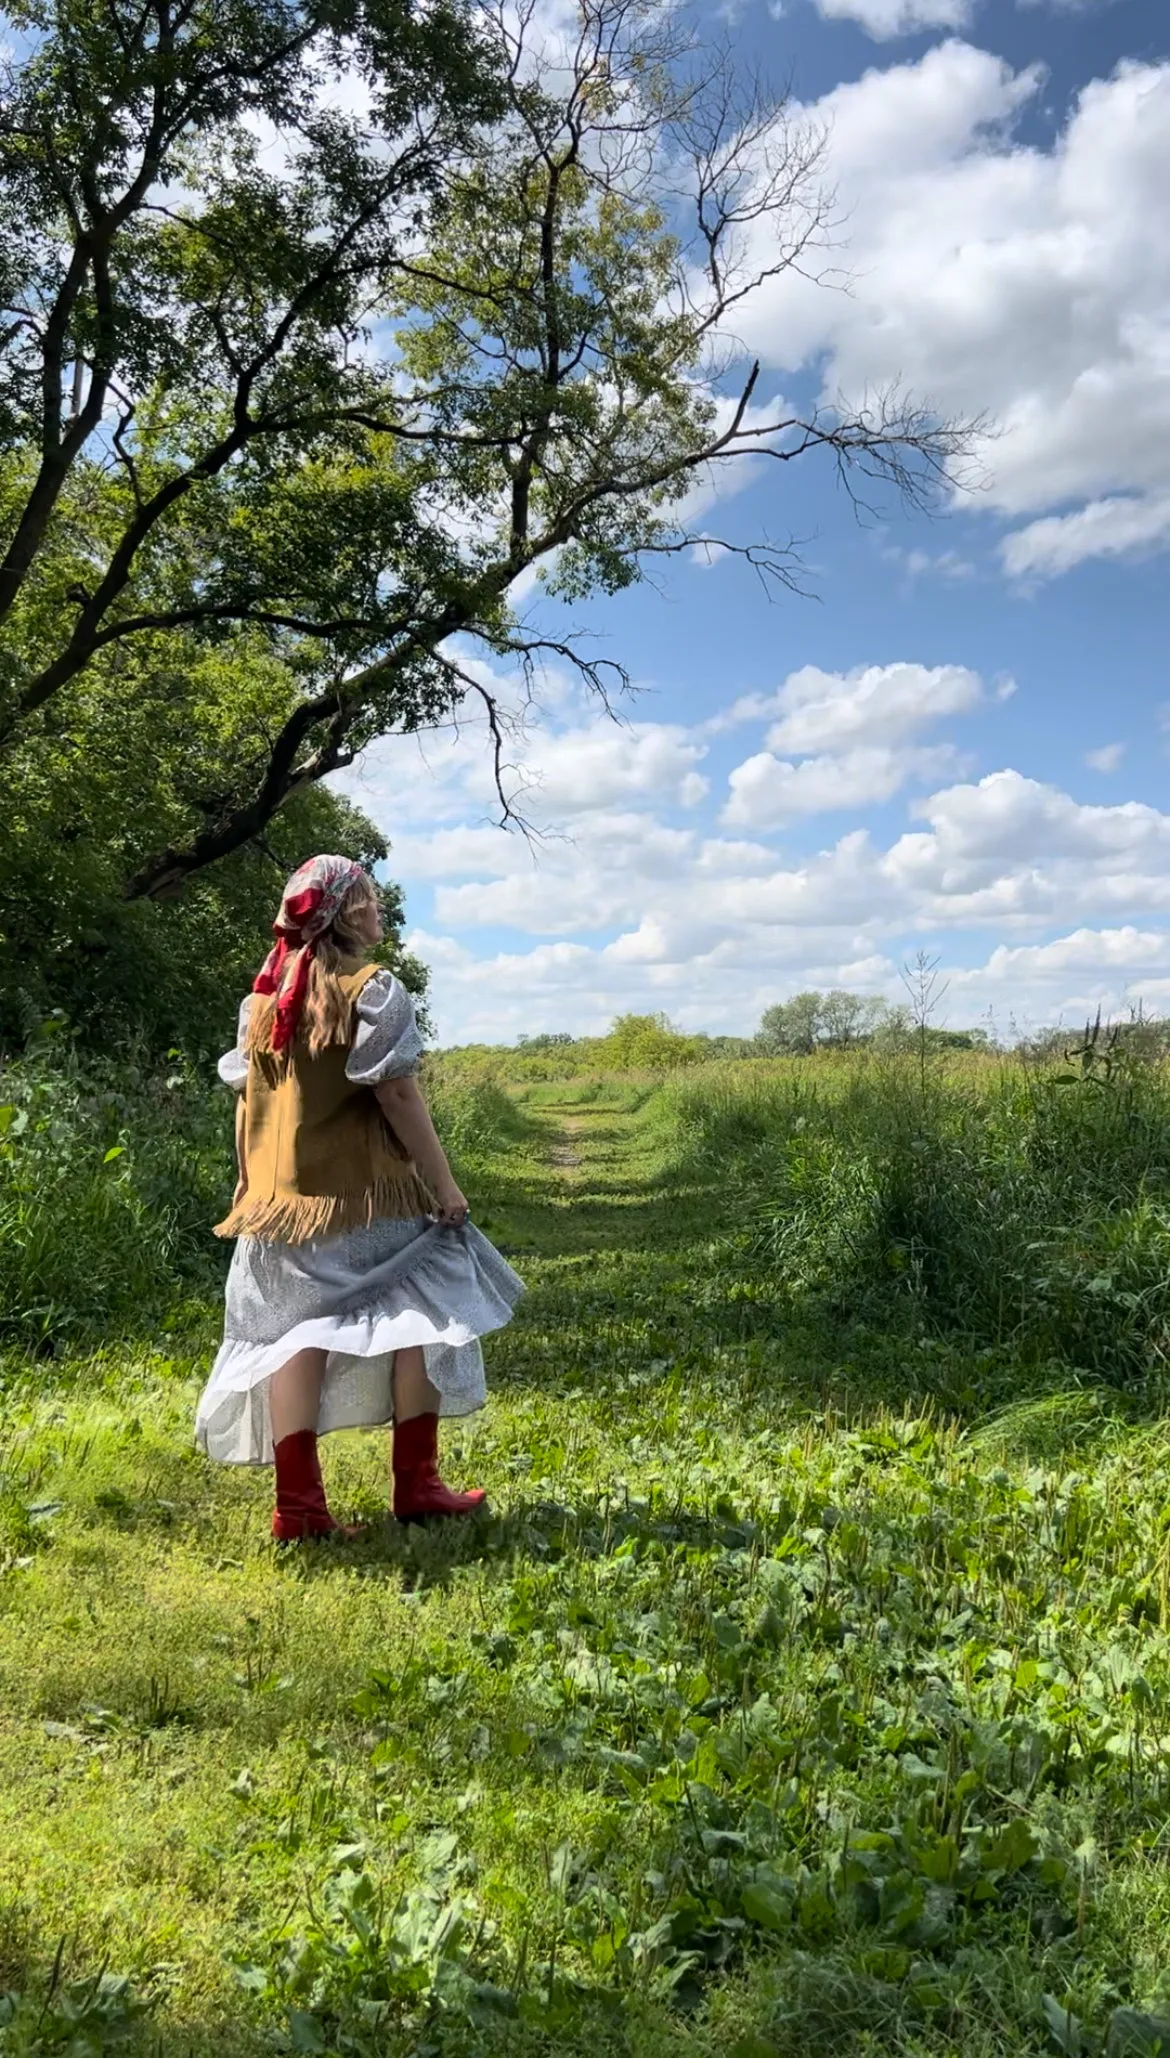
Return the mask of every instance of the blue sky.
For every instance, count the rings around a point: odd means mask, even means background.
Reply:
[[[1170,14],[1163,0],[1019,0],[739,0],[722,17],[746,59],[757,59],[829,133],[829,169],[846,211],[838,255],[854,278],[849,296],[785,281],[750,302],[740,328],[763,362],[762,397],[858,391],[896,375],[949,412],[995,418],[981,493],[935,520],[907,516],[890,498],[861,522],[817,459],[740,474],[702,521],[731,538],[800,534],[812,597],[768,600],[740,561],[678,562],[635,592],[573,610],[574,621],[628,667],[640,690],[613,725],[566,679],[548,679],[541,718],[515,743],[515,779],[549,836],[535,849],[493,827],[481,733],[378,744],[345,783],[390,835],[415,947],[431,963],[440,1040],[506,1040],[547,1029],[600,1030],[621,1009],[662,1009],[685,1028],[751,1032],[765,1006],[808,983],[898,995],[900,964],[920,946],[938,954],[949,976],[948,1019],[1028,1027],[1137,1003],[1170,1012],[1167,623],[1170,571]]]

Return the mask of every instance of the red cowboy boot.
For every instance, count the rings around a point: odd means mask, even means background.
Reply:
[[[438,1415],[432,1412],[412,1417],[395,1425],[393,1444],[393,1514],[399,1521],[412,1522],[434,1517],[469,1515],[482,1507],[487,1498],[485,1489],[477,1489],[464,1493],[454,1492],[441,1481],[437,1464]]]
[[[272,1519],[272,1536],[279,1542],[303,1541],[328,1536],[350,1539],[363,1533],[359,1525],[339,1525],[328,1510],[318,1457],[316,1431],[306,1429],[291,1433],[274,1446],[276,1477],[276,1506]]]

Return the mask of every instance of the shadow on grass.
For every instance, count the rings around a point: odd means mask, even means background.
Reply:
[[[611,1557],[632,1544],[639,1548],[687,1548],[705,1552],[748,1549],[766,1540],[769,1524],[713,1492],[707,1508],[664,1496],[647,1501],[601,1495],[583,1497],[571,1503],[544,1498],[518,1502],[502,1512],[403,1527],[388,1522],[360,1540],[282,1552],[282,1562],[297,1576],[312,1578],[338,1572],[371,1576],[394,1570],[408,1591],[445,1585],[456,1571],[474,1564],[507,1564],[523,1559],[551,1565],[566,1559],[596,1560]]]
[[[516,1994],[484,1987],[508,2005],[460,2007],[418,2000],[406,2015],[374,2027],[349,2016],[342,2046],[329,2041],[330,2018],[300,2015],[293,2035],[282,2010],[242,2007],[205,2021],[169,2017],[165,1976],[137,1985],[112,1969],[80,1967],[71,1961],[68,1938],[55,1953],[22,1932],[19,1948],[6,1949],[0,1934],[0,2006],[15,2010],[19,2052],[70,2052],[96,2058],[116,2050],[126,2058],[263,2058],[274,2051],[343,2049],[366,2058],[536,2058],[709,2058],[718,2047],[703,2014],[703,1982],[686,1983],[671,2001],[652,2001],[634,1992],[582,1986],[558,1977],[551,1990],[521,1987]],[[747,2049],[773,2050],[755,2040],[774,2028],[775,2007],[770,1997],[743,1995],[736,2015]]]
[[[378,1578],[393,1570],[407,1591],[444,1587],[458,1571],[475,1564],[507,1566],[521,1560],[550,1566],[565,1560],[600,1560],[633,1550],[635,1555],[679,1549],[704,1554],[760,1550],[766,1553],[790,1528],[793,1513],[782,1505],[766,1507],[721,1488],[713,1472],[708,1495],[696,1495],[693,1478],[686,1496],[657,1488],[647,1497],[631,1496],[625,1489],[576,1495],[570,1502],[546,1495],[522,1496],[503,1510],[404,1528],[389,1521],[360,1541],[286,1554],[284,1562],[304,1577],[328,1576],[338,1571]],[[1139,1412],[1112,1393],[1088,1390],[1056,1392],[1015,1401],[980,1419],[968,1438],[972,1451],[1053,1466],[1080,1461],[1094,1444],[1117,1440],[1163,1411],[1164,1403]],[[878,1416],[888,1419],[889,1409],[856,1408],[852,1426],[864,1429]],[[827,1410],[837,1430],[851,1426],[838,1398]],[[933,1411],[918,1398],[910,1413]],[[790,1417],[786,1427],[805,1433]]]

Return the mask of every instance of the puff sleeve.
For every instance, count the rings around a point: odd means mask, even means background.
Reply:
[[[247,1027],[255,996],[250,992],[244,999],[239,1010],[236,1041],[234,1048],[220,1057],[217,1067],[219,1077],[223,1084],[237,1093],[243,1092],[247,1082],[249,1062],[245,1049]]]
[[[371,1086],[412,1074],[417,1070],[425,1048],[417,1027],[413,1001],[407,989],[388,971],[378,971],[366,985],[354,1005],[355,1031],[345,1071],[352,1084]]]

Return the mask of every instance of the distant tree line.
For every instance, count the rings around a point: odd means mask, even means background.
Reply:
[[[945,1029],[918,1018],[912,1006],[890,1003],[879,997],[834,988],[826,993],[808,989],[765,1010],[755,1040],[756,1051],[776,1055],[809,1055],[819,1049],[843,1049],[875,1044],[894,1050],[925,1039],[932,1049],[987,1049],[993,1042],[987,1030],[976,1028]]]
[[[754,1036],[682,1032],[664,1013],[619,1015],[602,1037],[579,1038],[564,1030],[519,1036],[518,1045],[528,1056],[562,1056],[576,1063],[618,1069],[662,1070],[721,1058],[746,1059],[768,1056],[810,1056],[818,1051],[868,1048],[892,1052],[991,1051],[999,1046],[993,1032],[983,1027],[943,1028],[929,1019],[940,993],[929,960],[925,978],[910,976],[910,1004],[893,1004],[880,997],[842,990],[806,990],[766,1008]],[[1062,1063],[1076,1072],[1099,1079],[1121,1066],[1158,1061],[1170,1054],[1170,1018],[1149,1017],[1138,1007],[1129,1019],[1113,1023],[1101,1017],[1078,1028],[1060,1026],[1009,1039],[1019,1058],[1044,1065]]]
[[[925,1038],[929,1049],[989,1049],[992,1038],[982,1029],[946,1029],[918,1021],[912,1007],[893,1005],[876,996],[835,989],[828,992],[804,991],[765,1010],[756,1034],[749,1036],[682,1032],[663,1014],[627,1014],[617,1017],[604,1037],[579,1039],[565,1030],[520,1036],[518,1046],[531,1055],[577,1052],[597,1063],[624,1069],[664,1069],[721,1058],[810,1055],[819,1050],[844,1050],[873,1044],[891,1050],[916,1046]]]
[[[615,1018],[605,1036],[579,1039],[566,1030],[519,1036],[517,1046],[529,1055],[573,1056],[608,1069],[664,1070],[714,1059],[760,1055],[756,1038],[682,1032],[665,1013],[641,1014],[630,1012]]]

